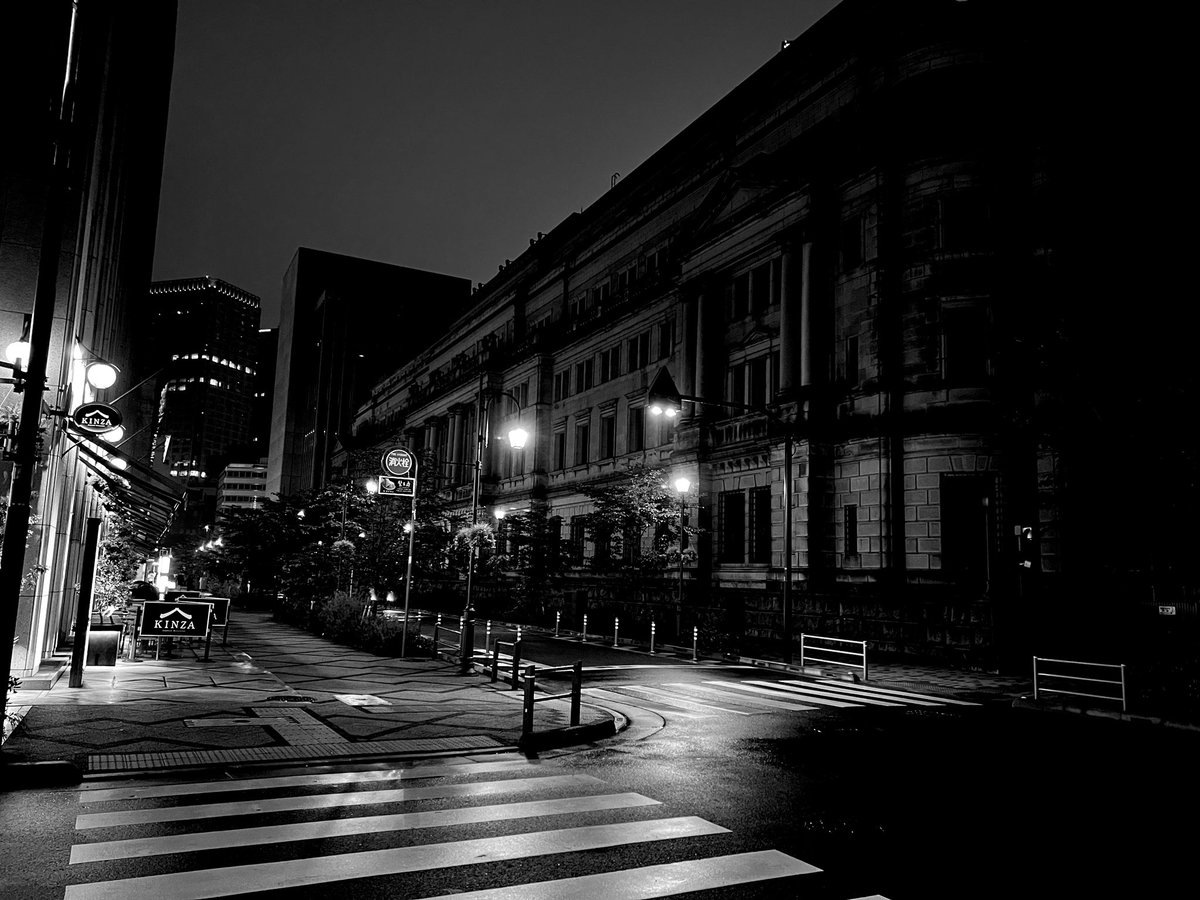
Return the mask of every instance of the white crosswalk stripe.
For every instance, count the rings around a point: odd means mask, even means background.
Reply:
[[[947,697],[828,679],[811,680],[793,679],[767,680],[763,679],[711,680],[694,682],[671,682],[655,686],[628,684],[613,685],[603,688],[588,688],[583,691],[598,700],[644,709],[669,718],[703,718],[715,715],[751,715],[780,710],[809,712],[821,709],[900,708],[908,707],[977,706],[981,704]]]
[[[717,839],[733,833],[721,825],[696,816],[666,814],[660,800],[632,792],[612,791],[609,784],[593,776],[569,774],[545,762],[513,759],[416,766],[384,771],[342,771],[80,790],[76,840],[70,858],[74,882],[66,887],[64,900],[138,900],[142,898],[189,900],[328,885],[356,879],[405,876],[404,889],[411,892],[414,876],[461,867],[485,883],[491,866],[499,873],[528,872],[529,882],[439,896],[441,900],[566,900],[602,897],[611,900],[669,897],[820,873],[818,867],[774,849],[732,852]],[[582,853],[599,871],[544,881],[553,863],[513,869],[504,862]],[[654,842],[654,856],[675,860],[614,870],[602,853]],[[498,824],[521,827],[532,829],[479,837],[470,827]],[[381,805],[383,814],[355,815],[355,807]],[[436,799],[434,807],[403,811],[408,803]],[[390,786],[425,779],[446,783],[400,788]],[[240,793],[248,797],[209,803],[206,798]],[[505,801],[474,806],[475,798],[494,796]],[[305,820],[279,819],[279,815],[304,811]],[[431,875],[430,886],[447,884]]]

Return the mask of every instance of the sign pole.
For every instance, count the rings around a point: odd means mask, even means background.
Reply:
[[[409,540],[405,586],[404,625],[404,630],[402,636],[402,657],[406,656],[406,645],[409,617],[409,607],[412,579],[412,570],[416,524],[416,500],[415,492],[411,502],[411,512],[409,534]]]

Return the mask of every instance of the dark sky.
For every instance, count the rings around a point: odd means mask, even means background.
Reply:
[[[824,14],[835,0],[518,0],[181,0],[154,275],[155,280],[210,274],[262,297],[264,327],[277,325],[281,278],[298,245],[487,281],[534,236],[599,198],[615,173],[627,174]]]

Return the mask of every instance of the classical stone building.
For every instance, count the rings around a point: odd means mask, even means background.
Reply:
[[[733,646],[779,646],[783,575],[792,571],[793,635],[805,632],[868,639],[874,649],[980,665],[1023,659],[1038,635],[1034,602],[1064,574],[1062,445],[1042,414],[1053,390],[1044,357],[1077,303],[1062,265],[1064,200],[1079,189],[1064,165],[1070,147],[1056,121],[1061,30],[1040,30],[1006,4],[934,2],[895,4],[849,0],[799,37],[589,207],[537,238],[474,295],[472,308],[415,360],[378,383],[358,416],[358,433],[382,446],[398,441],[424,453],[453,495],[466,503],[483,396],[490,436],[518,418],[534,437],[524,452],[506,451],[489,436],[484,465],[483,508],[544,509],[569,547],[583,540],[576,523],[590,511],[582,487],[617,478],[632,461],[660,465],[693,481],[702,535],[687,575],[683,630],[696,621],[726,631]],[[562,607],[565,616],[621,605],[580,568]],[[674,421],[646,415],[650,383],[664,367],[687,400]],[[783,451],[792,441],[792,557],[785,563]],[[675,590],[665,580],[658,603],[629,613],[672,627]]]

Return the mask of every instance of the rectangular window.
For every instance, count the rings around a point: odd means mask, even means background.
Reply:
[[[750,490],[750,554],[750,563],[771,564],[771,549],[772,529],[771,525],[772,495],[770,487],[760,487]]]
[[[631,526],[624,529],[621,536],[621,557],[623,562],[627,564],[634,563],[641,557],[642,545],[642,530]]]
[[[518,477],[525,473],[525,449],[512,449],[510,452],[510,477]]]
[[[674,347],[674,318],[669,318],[660,323],[658,334],[659,338],[657,355],[659,359],[667,358],[672,354]]]
[[[858,268],[864,260],[864,223],[863,218],[860,213],[841,222],[840,245],[842,272],[849,272]]]
[[[771,264],[767,262],[755,267],[750,274],[750,301],[752,310],[756,315],[766,309],[770,302]]]
[[[564,429],[553,433],[554,449],[554,469],[561,470],[566,468],[566,434]]]
[[[575,367],[575,383],[574,388],[576,394],[593,387],[593,367],[591,358],[587,360],[577,363]]]
[[[603,383],[617,377],[620,373],[620,344],[599,353],[599,374],[598,383]]]
[[[615,456],[615,414],[603,416],[600,421],[600,459],[607,459]]]
[[[843,552],[846,557],[858,557],[858,505],[845,505],[843,509],[844,520],[843,527],[844,548]]]
[[[746,366],[740,363],[729,368],[728,379],[728,394],[727,399],[732,403],[745,404],[746,388]]]
[[[628,340],[626,345],[628,366],[627,371],[631,372],[644,367],[651,361],[649,356],[650,346],[650,332],[647,331]]]
[[[589,460],[590,423],[586,421],[576,423],[575,434],[575,454],[574,461],[575,465],[579,465],[586,464]]]
[[[559,401],[564,399],[570,395],[570,368],[557,372],[554,377],[554,401]]]
[[[743,273],[733,279],[730,297],[730,318],[735,321],[745,317],[749,311],[750,273]]]
[[[739,490],[722,492],[718,495],[720,527],[720,562],[735,564],[745,562],[746,527],[745,508],[745,493]]]
[[[986,379],[988,367],[987,327],[985,311],[978,306],[945,307],[942,312],[943,326],[943,376],[946,382],[952,385],[977,385]]]
[[[627,437],[626,452],[637,452],[645,449],[645,407],[632,407],[628,410]]]
[[[586,516],[572,516],[570,524],[569,551],[570,562],[574,565],[582,565],[584,558],[584,551],[586,528]]]
[[[750,405],[761,406],[767,404],[767,379],[769,360],[765,355],[754,359],[747,363],[746,367],[747,373],[746,377],[748,390],[747,401]]]

